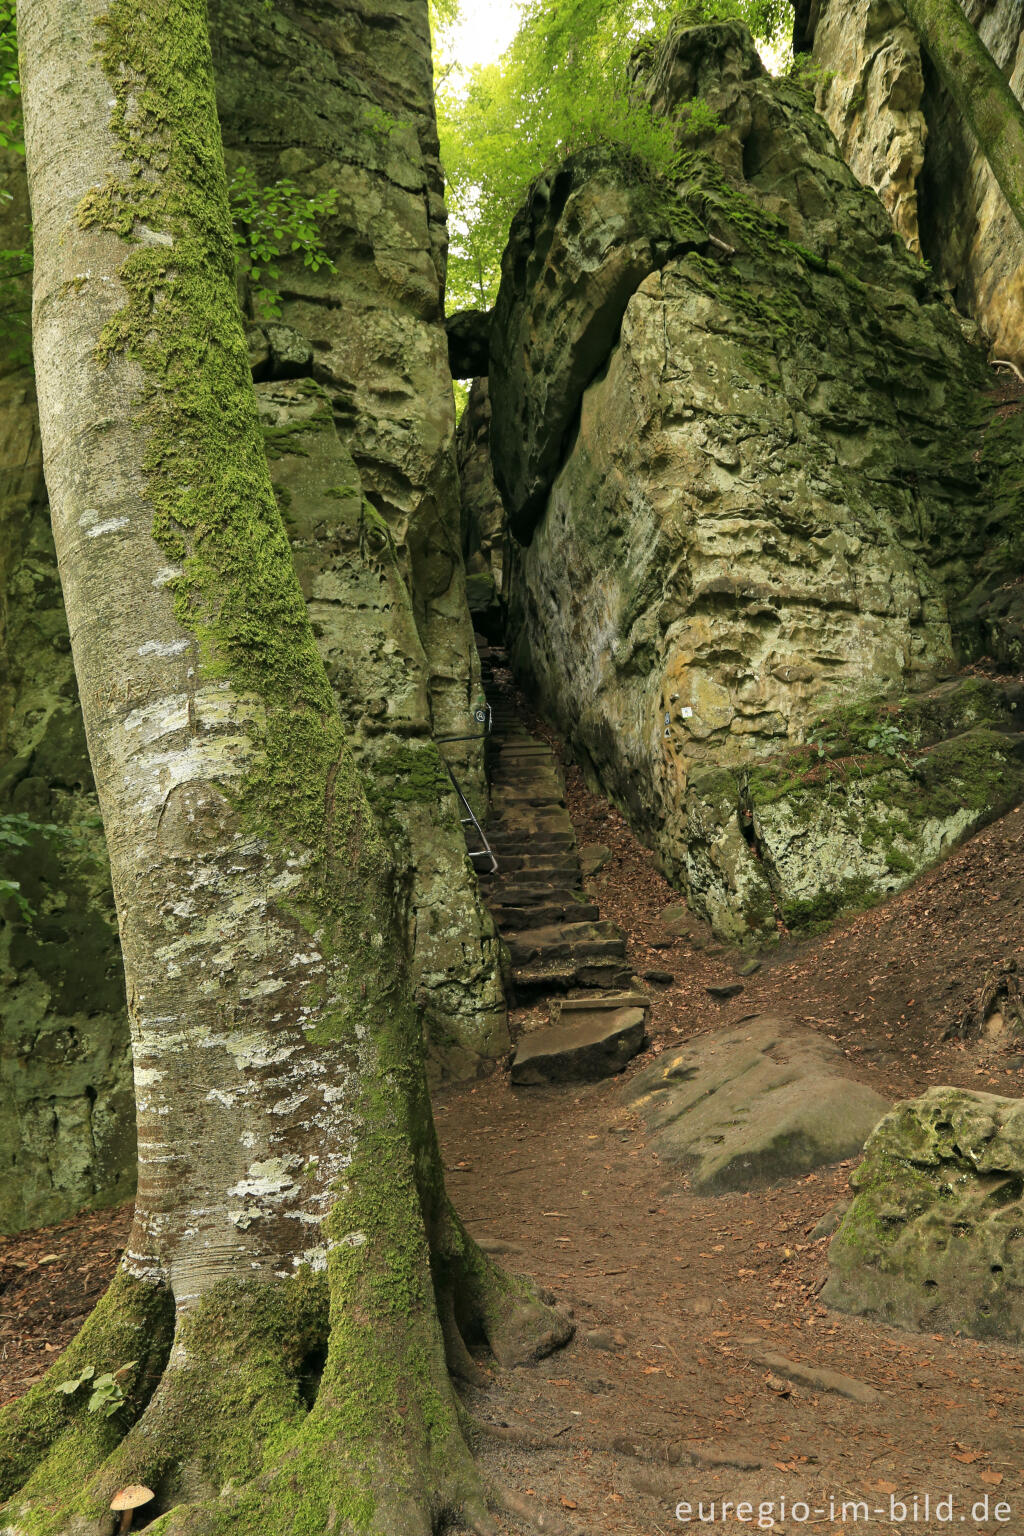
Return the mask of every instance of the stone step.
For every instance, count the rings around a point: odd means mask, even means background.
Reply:
[[[500,900],[509,905],[529,907],[543,902],[579,899],[585,899],[578,882],[561,880],[532,880],[525,876],[508,876],[497,893]]]
[[[646,1031],[647,1014],[642,1006],[621,1005],[616,1008],[564,1014],[558,1025],[530,1032],[520,1037],[511,1069],[512,1085],[522,1086],[601,1079],[621,1072],[629,1060],[642,1049]]]
[[[520,930],[506,940],[514,964],[525,965],[549,959],[560,959],[569,956],[577,960],[588,960],[592,958],[624,960],[625,956],[625,937],[615,924],[607,921],[578,921],[568,923],[554,924]]]
[[[531,877],[538,881],[551,881],[558,879],[575,883],[579,878],[579,861],[575,854],[545,853],[542,849],[535,852],[507,853],[501,858],[502,868],[505,873],[520,875],[524,878]]]
[[[517,817],[504,814],[490,816],[487,821],[488,833],[498,837],[518,836],[521,840],[536,835],[567,835],[576,838],[568,812],[558,806],[523,811]]]
[[[592,957],[575,961],[570,958],[557,958],[513,967],[512,976],[516,994],[520,997],[546,992],[568,991],[572,986],[611,989],[625,986],[631,977],[631,972],[621,959]]]
[[[570,833],[536,833],[528,830],[521,834],[507,833],[495,833],[488,829],[488,843],[496,850],[512,854],[520,852],[567,853],[576,849],[575,840]]]
[[[534,926],[555,924],[563,920],[595,921],[599,919],[599,907],[593,903],[569,901],[552,901],[531,906],[509,905],[499,902],[490,904],[490,910],[502,935],[506,936]]]
[[[500,782],[492,786],[491,795],[491,804],[496,807],[507,807],[511,808],[524,802],[541,808],[545,807],[556,808],[564,806],[564,797],[561,787],[539,789],[535,786],[531,787],[520,784],[513,785]]]

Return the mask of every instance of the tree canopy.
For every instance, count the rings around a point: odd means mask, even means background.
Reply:
[[[659,37],[675,17],[691,15],[694,24],[736,18],[744,20],[758,39],[777,45],[786,44],[792,23],[791,0],[654,0],[636,0],[624,7],[607,0],[526,0],[513,44],[498,62],[448,74],[438,89],[438,117],[450,219],[448,310],[491,305],[496,291],[501,257],[513,213],[530,183],[551,162],[590,144],[620,145],[658,171],[670,172],[677,151],[672,128],[654,119],[628,91],[629,56],[644,37]]]

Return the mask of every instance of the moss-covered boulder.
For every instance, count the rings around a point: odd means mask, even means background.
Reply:
[[[822,1295],[828,1305],[900,1326],[929,1331],[961,1331],[976,1337],[1024,1343],[1024,1101],[948,1087],[937,1087],[917,1099],[898,1104],[875,1129],[866,1146],[864,1160],[852,1176],[855,1198],[828,1250],[830,1275]]]
[[[971,677],[897,700],[854,703],[823,712],[811,725],[805,744],[756,763],[739,777],[738,821],[744,833],[745,879],[751,883],[757,870],[778,917],[791,929],[820,926],[844,910],[869,905],[904,887],[974,831],[1024,798],[1024,691],[1017,685]],[[763,912],[747,901],[741,913],[752,929]],[[721,932],[724,921],[711,911],[714,895],[705,895],[705,906]]]

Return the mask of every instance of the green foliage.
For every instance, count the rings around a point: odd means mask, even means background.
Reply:
[[[74,1395],[83,1385],[91,1389],[87,1407],[90,1413],[100,1412],[106,1417],[112,1417],[124,1405],[126,1394],[119,1378],[131,1372],[139,1362],[133,1359],[112,1372],[106,1372],[96,1375],[96,1366],[89,1364],[85,1365],[78,1376],[58,1383],[54,1390],[66,1396]]]
[[[301,256],[305,266],[314,271],[324,267],[333,272],[334,265],[323,244],[320,221],[334,211],[338,195],[335,188],[307,197],[291,179],[280,179],[265,187],[259,185],[252,170],[244,165],[236,170],[228,187],[235,248],[247,261],[253,302],[258,316],[271,317],[280,314],[279,286],[281,274],[278,262],[289,256]]]
[[[20,883],[4,876],[2,872],[5,850],[27,848],[34,837],[43,836],[69,842],[80,842],[80,836],[74,829],[49,823],[39,823],[21,813],[0,813],[0,904],[12,896],[23,919],[27,922],[36,915],[21,891]]]
[[[438,122],[446,174],[451,240],[448,274],[448,309],[490,306],[496,293],[501,259],[513,215],[531,182],[548,167],[573,152],[593,145],[620,149],[654,177],[675,178],[684,144],[716,129],[714,116],[702,100],[692,103],[686,120],[672,124],[656,118],[629,90],[629,60],[640,41],[657,41],[678,16],[696,23],[743,19],[758,38],[779,42],[792,22],[789,0],[637,0],[625,7],[603,0],[526,0],[518,33],[500,62],[450,74],[438,90]]]
[[[18,71],[18,49],[16,15],[16,0],[0,0],[0,99],[17,108],[17,99],[20,95],[20,83]],[[16,109],[9,118],[0,119],[0,149],[12,148],[24,154],[23,127],[20,109]],[[4,193],[4,198],[9,199],[10,194]]]

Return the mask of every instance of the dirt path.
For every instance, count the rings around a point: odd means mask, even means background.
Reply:
[[[809,1234],[846,1190],[845,1166],[747,1195],[698,1198],[654,1155],[625,1106],[629,1078],[659,1051],[755,1012],[783,1012],[838,1039],[859,1077],[894,1098],[940,1081],[1021,1095],[1024,1057],[1003,1040],[972,1047],[941,1036],[976,999],[994,967],[1024,956],[1024,812],[993,825],[902,896],[821,938],[778,947],[729,1003],[715,1003],[704,988],[735,977],[738,961],[700,932],[668,949],[650,945],[662,907],[678,899],[620,819],[569,770],[570,805],[580,840],[606,843],[615,857],[594,883],[603,911],[628,933],[635,970],[661,969],[676,979],[656,992],[651,1046],[621,1079],[574,1089],[510,1088],[506,1074],[441,1093],[436,1108],[452,1193],[469,1226],[512,1267],[533,1275],[575,1313],[578,1337],[561,1355],[466,1396],[480,1418],[526,1426],[554,1442],[538,1449],[486,1439],[482,1460],[554,1529],[635,1536],[686,1529],[675,1505],[692,1504],[692,1525],[715,1531],[854,1532],[1024,1531],[1024,1356],[970,1340],[908,1334],[830,1312],[817,1301],[828,1243]],[[131,1213],[125,1207],[0,1244],[0,1401],[23,1389],[69,1338],[113,1268]],[[796,1381],[799,1362],[844,1373],[862,1400]],[[789,1357],[794,1372],[763,1363],[767,1354]]]

